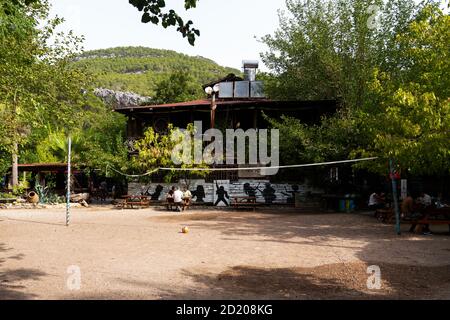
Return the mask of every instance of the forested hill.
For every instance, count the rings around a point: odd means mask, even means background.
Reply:
[[[239,70],[220,66],[212,60],[201,57],[194,57],[168,50],[163,50],[141,47],[119,47],[116,48],[88,51],[82,54],[75,63],[78,65],[86,67],[97,76],[97,81],[96,86],[117,91],[124,91],[133,92],[145,96],[153,96],[156,84],[162,80],[167,78],[173,72],[181,70],[185,70],[192,76],[194,81],[200,86],[211,81],[227,75],[230,73],[240,74]]]

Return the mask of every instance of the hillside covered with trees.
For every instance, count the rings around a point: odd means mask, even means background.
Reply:
[[[241,71],[235,69],[223,67],[211,60],[201,57],[194,57],[172,51],[140,47],[120,47],[116,48],[89,51],[82,53],[74,64],[85,69],[94,74],[96,79],[95,86],[118,91],[134,92],[144,96],[154,97],[159,82],[169,79],[170,75],[176,72],[182,71],[190,75],[193,84],[199,86],[210,81],[224,76],[230,73],[238,74]]]

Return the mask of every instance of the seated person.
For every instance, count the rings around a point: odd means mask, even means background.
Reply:
[[[402,203],[401,204],[401,217],[404,218],[412,218],[413,214],[414,216],[415,207],[414,200],[412,196],[408,193],[407,197],[403,199]]]
[[[185,206],[189,206],[191,202],[192,196],[192,194],[186,186],[183,186],[183,198],[185,205]]]
[[[385,201],[384,194],[379,192],[375,192],[370,195],[370,196],[368,205],[370,209],[374,210],[381,209],[385,207]]]
[[[427,207],[426,203],[429,203],[431,206],[431,196],[428,201],[428,199],[424,199],[424,193],[422,193],[421,196],[416,199],[416,201],[411,203],[413,197],[409,196],[403,200],[402,205],[402,214],[403,212],[405,200],[409,206],[404,210],[408,209],[410,214],[411,219],[415,220],[427,218],[426,217],[423,212],[423,209]],[[422,231],[424,235],[431,235],[431,230],[430,232],[429,224],[425,224]],[[411,228],[410,226],[409,232],[413,233],[417,227],[417,223],[412,223]]]
[[[417,198],[416,202],[421,205],[425,208],[431,206],[432,202],[432,200],[431,196],[423,192],[422,192],[419,198]]]
[[[183,196],[183,192],[177,188],[176,188],[173,194],[173,200],[175,205],[177,209],[177,210],[182,211],[184,207]]]
[[[439,209],[445,208],[448,207],[448,203],[447,205],[443,199],[443,197],[442,193],[439,193],[437,198],[436,199],[436,208]]]
[[[174,193],[175,187],[172,187],[169,191],[166,196],[167,206],[168,211],[170,209],[171,211],[172,207],[172,206],[174,202]]]

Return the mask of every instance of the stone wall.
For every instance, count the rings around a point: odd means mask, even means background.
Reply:
[[[189,189],[193,196],[193,202],[204,203],[212,203],[219,206],[229,205],[231,197],[236,196],[256,196],[257,202],[271,204],[281,204],[294,203],[294,197],[295,193],[299,193],[304,196],[310,193],[320,193],[321,190],[310,187],[307,183],[303,184],[287,183],[271,183],[267,180],[242,179],[237,182],[232,182],[225,180],[214,181],[213,183],[207,183],[203,180],[191,180],[189,184]],[[172,186],[180,186],[185,183],[181,180],[179,184],[151,183],[147,184],[137,183],[129,183],[128,188],[128,194],[133,195],[145,194],[150,196],[153,201],[164,200],[166,195]]]

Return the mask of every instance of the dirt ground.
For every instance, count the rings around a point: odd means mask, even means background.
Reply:
[[[214,210],[193,210],[180,214],[157,209],[133,210],[116,210],[109,207],[94,207],[86,209],[72,209],[71,227],[64,227],[65,210],[0,210],[0,299],[410,299],[450,299],[450,239],[447,226],[432,226],[433,236],[408,234],[406,224],[402,236],[397,236],[392,225],[382,225],[369,215],[359,214],[300,214],[284,209],[257,212]],[[379,266],[381,274],[381,289],[368,289],[368,266]],[[70,266],[79,267],[81,283],[80,290],[73,290],[73,270]],[[189,234],[181,233],[182,226],[189,226]]]

